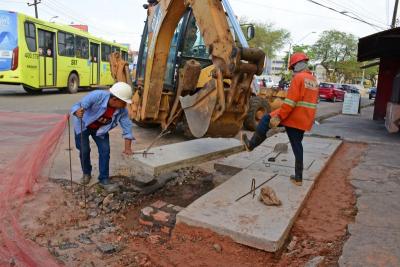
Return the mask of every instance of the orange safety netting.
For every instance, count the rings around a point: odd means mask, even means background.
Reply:
[[[44,114],[18,113],[14,112],[0,112],[0,266],[13,264],[14,263],[18,266],[58,266],[57,262],[52,258],[47,249],[38,245],[30,240],[26,239],[19,223],[19,214],[22,207],[27,196],[34,194],[40,183],[39,178],[43,169],[54,151],[65,129],[68,115]]]

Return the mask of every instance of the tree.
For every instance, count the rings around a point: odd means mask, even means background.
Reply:
[[[319,61],[321,66],[326,70],[327,75],[331,80],[335,82],[344,77],[348,77],[348,70],[355,66],[356,61],[357,49],[357,39],[354,35],[334,30],[324,31],[319,39],[313,46],[313,51],[315,55],[315,59]]]
[[[256,22],[252,22],[245,18],[240,18],[240,24],[253,24],[255,28],[255,37],[248,42],[251,47],[257,47],[263,50],[266,54],[268,58],[273,58],[276,54],[276,52],[283,48],[283,47],[288,41],[290,37],[290,33],[284,29],[275,28],[274,24],[270,23]]]
[[[315,56],[314,52],[313,47],[309,45],[305,45],[301,44],[301,45],[296,44],[292,46],[291,54],[298,52],[301,52],[306,53],[310,60],[309,63],[310,64],[315,60]],[[288,53],[286,53],[286,54],[283,61],[288,62]],[[312,68],[312,64],[308,67],[311,69]]]

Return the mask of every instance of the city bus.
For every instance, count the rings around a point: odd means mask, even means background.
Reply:
[[[122,45],[97,38],[84,31],[65,25],[48,22],[19,13],[0,10],[0,84],[17,84],[22,85],[25,91],[32,94],[38,93],[47,88],[58,88],[70,93],[76,93],[79,87],[106,87],[114,83],[110,70],[109,55],[116,51],[120,52],[123,59],[127,61],[128,55],[128,48]]]

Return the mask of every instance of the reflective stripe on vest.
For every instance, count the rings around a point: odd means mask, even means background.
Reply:
[[[297,102],[296,106],[305,107],[313,109],[316,109],[317,108],[317,104],[309,102],[302,101],[298,101],[300,102]]]
[[[284,103],[292,107],[297,107],[295,106],[301,107],[305,107],[313,109],[315,109],[317,108],[317,104],[309,102],[301,101],[297,102],[297,103],[292,100],[285,98],[284,101]]]
[[[287,104],[292,107],[295,107],[296,106],[296,102],[293,101],[287,98],[285,98],[283,102],[286,104]]]

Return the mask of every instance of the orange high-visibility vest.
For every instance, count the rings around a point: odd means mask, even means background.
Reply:
[[[281,120],[281,125],[299,129],[305,131],[309,131],[312,127],[316,113],[319,90],[317,81],[310,71],[308,70],[295,74],[293,78],[287,95],[281,107],[270,114],[273,117],[279,116]]]

